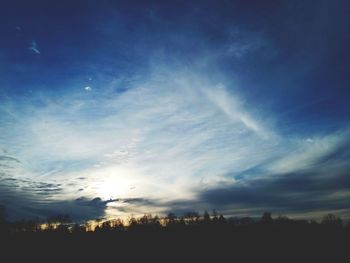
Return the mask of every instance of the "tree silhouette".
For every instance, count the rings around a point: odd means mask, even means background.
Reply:
[[[189,222],[188,223],[188,224],[192,225],[196,225],[194,224],[198,223],[199,219],[200,218],[198,213],[196,212],[187,212],[184,217],[185,217],[185,221]]]
[[[262,217],[261,218],[261,223],[266,224],[271,224],[273,221],[271,215],[271,213],[269,212],[264,212]]]
[[[165,219],[165,222],[167,226],[170,226],[175,224],[177,219],[176,215],[173,213],[169,213]]]
[[[210,216],[208,212],[206,211],[205,210],[203,217],[204,223],[209,223],[210,221]]]
[[[322,224],[333,227],[342,227],[343,223],[340,217],[337,217],[336,215],[330,213],[326,215],[325,215],[322,220]]]
[[[218,215],[217,211],[214,209],[212,213],[212,221],[215,223],[217,223],[219,218]]]
[[[228,222],[227,221],[225,217],[224,217],[221,213],[218,219],[218,223],[220,224],[224,224]]]
[[[5,206],[1,205],[0,206],[0,224],[2,224],[6,222],[5,215],[5,210],[6,212]]]
[[[0,235],[1,233],[4,234],[8,230],[5,214],[6,211],[5,206],[1,205],[0,206]]]

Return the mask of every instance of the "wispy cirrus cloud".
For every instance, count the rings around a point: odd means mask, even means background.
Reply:
[[[74,199],[84,196],[91,198],[100,197],[106,199],[111,197],[134,198],[139,197],[153,199],[173,200],[179,198],[193,198],[194,189],[211,187],[226,181],[235,179],[224,176],[228,171],[245,169],[265,158],[263,154],[253,153],[256,145],[267,149],[274,147],[266,136],[268,128],[261,119],[254,119],[239,101],[239,97],[227,91],[223,85],[219,85],[191,72],[170,72],[160,74],[154,73],[150,78],[130,84],[132,88],[122,93],[118,93],[119,86],[107,91],[92,90],[88,93],[74,93],[53,99],[41,95],[28,99],[24,98],[20,109],[13,109],[10,102],[2,106],[3,123],[6,131],[6,140],[2,140],[2,147],[10,150],[22,162],[26,172],[30,171],[30,178],[44,181],[63,181],[62,192],[56,194],[57,199]],[[83,175],[86,179],[83,186],[72,182]],[[10,134],[10,130],[17,131]],[[272,144],[276,145],[276,139]]]
[[[265,208],[295,212],[303,210],[301,202],[285,202],[282,208],[281,202],[296,194],[293,184],[297,182],[317,185],[317,180],[324,182],[337,182],[338,177],[326,179],[318,168],[322,165],[317,162],[339,148],[347,136],[346,132],[328,136],[311,135],[287,138],[280,135],[278,131],[268,120],[262,111],[257,115],[252,104],[244,103],[239,94],[218,81],[209,80],[205,75],[184,70],[155,70],[149,77],[130,81],[127,90],[120,86],[122,82],[112,81],[108,89],[93,89],[86,93],[78,82],[76,91],[52,97],[44,94],[34,94],[29,98],[23,98],[18,109],[10,98],[1,107],[1,120],[3,132],[1,139],[2,148],[17,160],[11,164],[17,170],[8,171],[6,177],[19,181],[23,192],[13,203],[14,209],[18,206],[22,195],[28,208],[36,209],[34,204],[40,204],[41,214],[51,214],[53,206],[63,211],[65,206],[74,214],[74,206],[82,207],[84,216],[124,216],[131,213],[157,212],[164,213],[173,209],[179,211],[214,208],[229,213],[243,208],[246,213]],[[290,191],[281,197],[284,183],[291,184]],[[337,196],[341,188],[328,191],[327,195]],[[316,197],[306,191],[302,194],[309,201]],[[93,211],[95,202],[99,212]],[[326,164],[327,171],[332,167]],[[13,189],[8,184],[6,189]],[[314,174],[320,174],[320,179]],[[339,208],[345,209],[343,204]]]

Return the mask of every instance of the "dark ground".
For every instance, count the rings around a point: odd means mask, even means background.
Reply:
[[[77,227],[73,228],[63,227],[54,230],[42,231],[20,231],[14,232],[14,227],[3,229],[1,237],[1,255],[8,260],[0,262],[33,262],[41,261],[50,262],[92,261],[99,262],[143,261],[147,262],[154,261],[172,262],[176,261],[189,262],[209,261],[240,262],[250,261],[275,262],[350,262],[350,227],[345,227],[335,222],[328,222],[320,224],[315,222],[286,220],[271,220],[255,222],[219,220],[201,220],[191,222],[171,221],[166,226],[162,226],[156,221],[137,221],[129,227],[119,226],[112,227],[107,224],[93,232],[87,232],[82,228]]]

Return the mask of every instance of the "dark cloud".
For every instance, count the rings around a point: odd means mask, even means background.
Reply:
[[[99,198],[95,198],[91,200],[83,198],[76,200],[64,200],[60,201],[58,197],[63,194],[64,189],[67,185],[61,183],[43,182],[27,178],[16,178],[14,173],[21,163],[18,159],[4,155],[0,155],[0,204],[6,207],[6,213],[9,220],[14,220],[38,218],[42,219],[59,214],[68,214],[74,220],[81,221],[103,217],[105,213],[106,204],[115,200],[111,200],[103,201]],[[86,179],[81,176],[80,180]]]
[[[345,209],[350,210],[350,148],[349,142],[344,142],[332,151],[319,158],[308,168],[287,173],[281,174],[261,174],[258,178],[239,181],[233,185],[220,187],[213,189],[201,192],[199,196],[199,202],[215,208],[226,207],[238,208],[243,206],[249,208],[254,208],[259,207],[282,212],[301,212],[317,210],[334,210]]]
[[[9,220],[19,220],[24,218],[29,219],[37,218],[41,219],[45,219],[50,216],[61,214],[67,214],[74,220],[79,222],[94,219],[100,218],[105,216],[105,210],[107,203],[115,201],[114,200],[103,201],[99,198],[90,199],[82,198],[75,200],[65,200],[61,201],[57,200],[47,200],[40,198],[40,194],[29,194],[25,192],[19,192],[14,189],[4,188],[0,187],[0,190],[2,194],[1,202],[6,208],[6,213]]]
[[[266,162],[251,169],[239,173],[234,184],[228,185],[223,185],[215,188],[199,191],[195,200],[190,201],[186,200],[182,200],[165,203],[158,203],[158,205],[165,207],[166,211],[175,213],[181,215],[189,211],[199,211],[215,209],[222,213],[231,215],[238,214],[259,215],[266,210],[279,214],[292,214],[319,213],[324,214],[330,211],[340,213],[345,217],[350,217],[350,144],[347,139],[338,144],[338,146],[313,161],[308,168],[296,169],[292,172],[276,174],[267,173],[266,167],[273,161]],[[234,176],[232,173],[227,176]]]
[[[115,202],[119,200],[117,199],[113,199],[105,200],[105,201],[100,198],[101,197],[97,197],[93,199],[89,199],[84,197],[81,197],[75,200],[76,204],[84,206],[94,207],[99,208],[105,208],[108,203]]]
[[[21,189],[28,192],[28,193],[32,193],[49,197],[49,196],[54,195],[60,194],[63,190],[63,189],[61,186],[61,184],[47,183],[41,182],[27,182],[26,186],[23,186]]]
[[[349,186],[350,182],[349,176],[336,176],[330,179],[321,179],[312,180],[312,175],[305,173],[292,173],[277,179],[260,179],[243,185],[237,184],[231,187],[226,187],[214,189],[201,193],[200,198],[203,202],[216,206],[234,205],[256,206],[276,208],[291,209],[296,211],[303,207],[307,206],[310,210],[328,206],[328,209],[337,208],[345,208],[349,209],[350,205],[346,203],[349,197],[345,199],[340,197],[335,200],[327,200],[327,196],[341,190],[345,190],[350,194]],[[334,204],[347,204],[343,207],[335,207]],[[339,181],[344,181],[345,185],[340,184]]]

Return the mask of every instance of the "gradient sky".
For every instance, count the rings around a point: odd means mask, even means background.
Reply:
[[[0,203],[5,205],[10,219],[44,217],[67,212],[75,220],[149,213],[165,214],[171,212],[180,214],[189,211],[217,210],[226,215],[259,215],[264,211],[297,217],[318,218],[329,211],[350,219],[350,50],[350,4],[347,0],[293,1],[112,1],[103,0],[69,1],[26,1],[2,0],[0,10]]]

